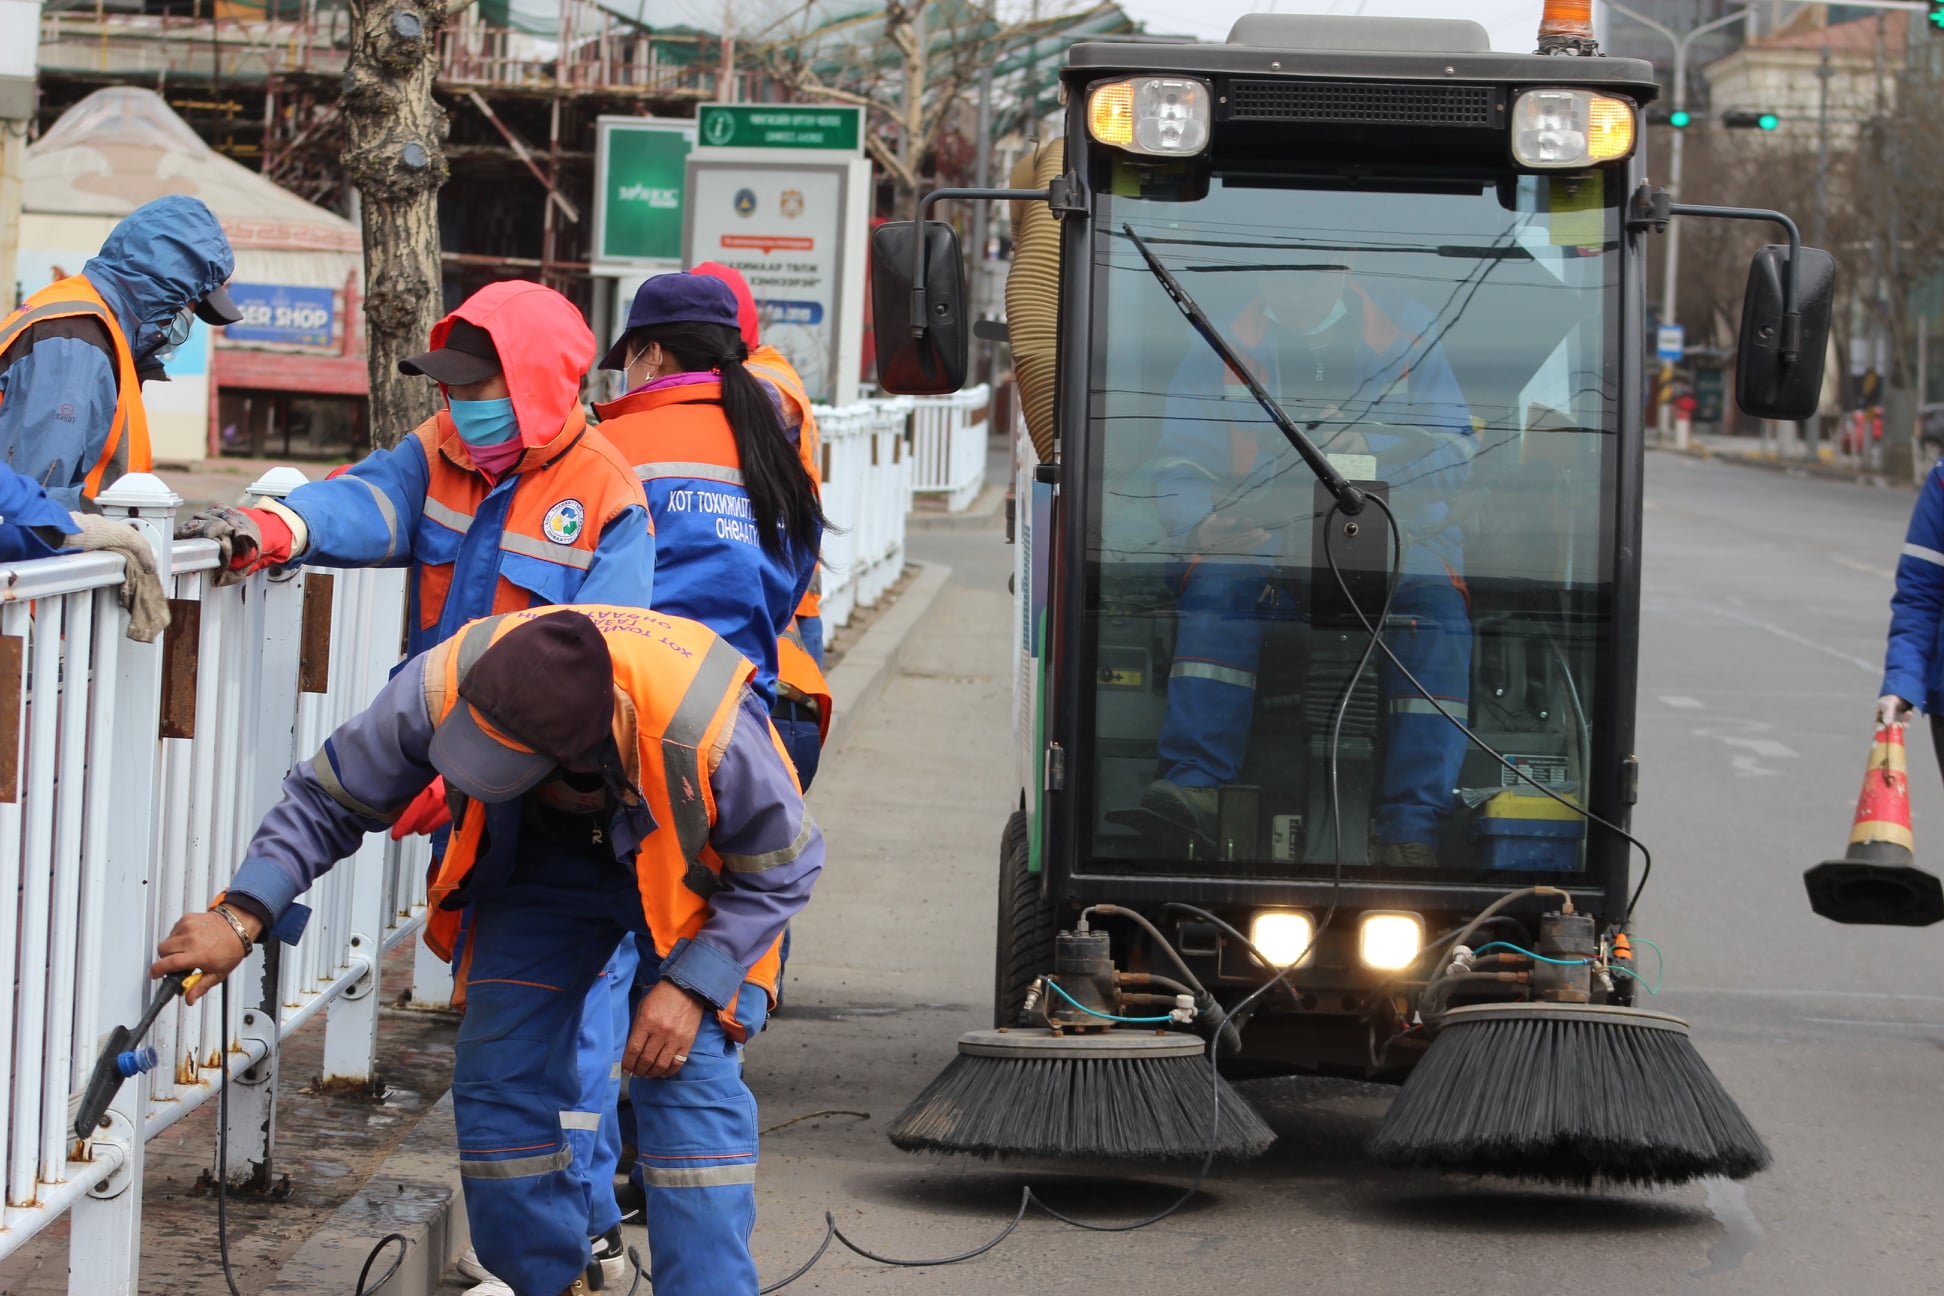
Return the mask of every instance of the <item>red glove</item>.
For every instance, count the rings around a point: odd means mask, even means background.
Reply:
[[[277,513],[267,509],[243,508],[238,511],[248,516],[256,526],[260,538],[256,554],[237,553],[232,556],[230,568],[247,572],[287,564],[290,560],[294,536],[289,526]]]
[[[392,840],[399,840],[412,835],[428,835],[451,823],[451,816],[446,797],[446,787],[442,776],[434,779],[405,809],[389,831]]]

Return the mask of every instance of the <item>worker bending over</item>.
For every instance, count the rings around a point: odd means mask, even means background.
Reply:
[[[581,1089],[574,1055],[580,1005],[618,939],[633,935],[652,986],[635,1014],[624,1052],[645,1175],[653,1280],[658,1296],[755,1296],[759,1283],[747,1242],[755,1220],[756,1105],[741,1076],[741,1047],[763,1027],[774,986],[778,933],[807,900],[825,852],[764,709],[749,688],[754,667],[715,633],[696,623],[624,607],[543,608],[485,619],[405,665],[374,701],[291,773],[227,890],[207,912],[184,915],[161,945],[152,976],[198,967],[209,975],[191,997],[232,972],[267,928],[276,940],[295,941],[308,914],[297,898],[440,774],[456,802],[455,833],[429,890],[428,944],[442,950],[454,935],[459,906],[473,909],[472,985],[457,1044],[453,1090],[465,1200],[479,1258],[520,1296],[572,1296],[602,1287],[584,1228],[589,1203],[562,1128]]]
[[[420,653],[481,616],[538,606],[590,602],[647,608],[654,586],[655,538],[642,491],[628,463],[586,421],[579,384],[595,352],[595,340],[576,307],[552,288],[516,280],[492,284],[474,294],[431,330],[431,350],[400,361],[400,370],[438,382],[446,406],[394,448],[377,450],[342,475],[303,486],[258,508],[212,508],[180,525],[178,536],[207,536],[223,544],[227,581],[264,567],[302,561],[339,567],[410,566],[407,652]],[[572,1133],[591,1201],[586,1234],[599,1240],[609,1275],[626,1272],[609,1172],[592,1174],[599,1113],[612,1108],[619,1081],[610,1068],[620,1051],[625,1008],[634,962],[632,945],[610,944],[613,963],[588,1006],[591,1051],[605,1059],[587,1075],[584,1098],[560,1106],[583,1114]],[[394,833],[433,832],[435,854],[445,848],[446,791],[435,783],[398,820]],[[464,930],[452,942],[455,1002],[468,1001],[470,949]]]

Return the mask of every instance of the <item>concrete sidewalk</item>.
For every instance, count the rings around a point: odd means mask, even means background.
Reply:
[[[1671,443],[1648,440],[1649,450],[1762,469],[1794,476],[1845,482],[1887,489],[1916,489],[1916,483],[1907,482],[1882,470],[1845,463],[1835,459],[1782,458],[1757,439],[1710,434],[1698,434],[1692,437],[1688,449],[1681,449]]]

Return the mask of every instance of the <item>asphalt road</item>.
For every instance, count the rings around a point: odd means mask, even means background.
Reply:
[[[1668,1191],[1559,1192],[1376,1168],[1361,1152],[1389,1091],[1339,1082],[1271,1081],[1246,1089],[1282,1137],[1262,1160],[1217,1172],[1205,1195],[1171,1221],[1134,1234],[1087,1234],[1035,1217],[989,1255],[948,1269],[896,1270],[835,1251],[791,1291],[910,1293],[1627,1293],[1916,1293],[1943,1290],[1944,1127],[1944,932],[1838,928],[1809,914],[1799,878],[1804,867],[1841,852],[1866,750],[1893,567],[1911,495],[1655,454],[1649,457],[1638,830],[1659,853],[1638,926],[1668,953],[1664,1007],[1693,1021],[1699,1046],[1772,1144],[1777,1166],[1743,1186],[1713,1184]],[[1100,1219],[1133,1218],[1167,1203],[1183,1181],[1163,1175],[1103,1177],[902,1155],[883,1139],[886,1124],[947,1060],[960,1030],[984,1024],[989,1000],[996,842],[1012,796],[1006,548],[991,534],[916,536],[913,555],[954,565],[955,579],[915,638],[900,675],[810,796],[832,848],[818,897],[797,924],[786,1010],[748,1052],[765,1127],[756,1250],[767,1282],[787,1274],[818,1245],[826,1209],[859,1242],[901,1258],[947,1255],[976,1245],[1004,1225],[1029,1181],[1059,1205]],[[1944,829],[1944,797],[1927,741],[1911,747],[1920,852]]]

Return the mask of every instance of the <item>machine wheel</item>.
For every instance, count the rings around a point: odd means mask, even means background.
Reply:
[[[1042,894],[1039,876],[1029,871],[1028,818],[1023,810],[1014,812],[1007,822],[1001,841],[995,969],[994,1026],[1013,1026],[1031,981],[1051,969],[1057,923],[1055,908]]]

